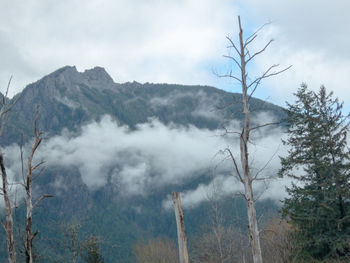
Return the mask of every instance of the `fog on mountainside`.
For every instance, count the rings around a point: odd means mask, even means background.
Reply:
[[[172,213],[169,209],[169,194],[174,190],[183,192],[183,207],[187,209],[189,230],[200,214],[205,213],[208,196],[219,189],[221,199],[229,207],[225,213],[232,213],[233,207],[227,201],[242,190],[230,173],[232,163],[223,160],[224,156],[217,153],[229,145],[235,154],[239,154],[238,140],[232,135],[223,136],[223,126],[232,130],[239,130],[242,118],[240,94],[230,93],[209,86],[191,86],[129,82],[121,84],[115,83],[103,68],[97,67],[80,73],[73,67],[66,66],[31,84],[13,98],[19,100],[10,115],[3,142],[10,176],[13,181],[19,181],[21,172],[19,143],[22,133],[26,150],[31,142],[34,105],[38,104],[40,109],[38,127],[44,134],[44,141],[37,153],[36,160],[45,160],[45,169],[36,180],[34,194],[49,193],[56,197],[42,204],[33,222],[42,230],[42,237],[49,233],[58,235],[53,229],[63,222],[81,221],[84,230],[89,228],[94,234],[103,236],[109,244],[122,243],[126,245],[119,251],[120,257],[132,259],[130,246],[139,235],[161,235],[174,236]],[[264,172],[265,176],[273,176],[279,167],[278,155],[284,151],[280,144],[283,126],[253,132],[252,172],[257,172],[267,162],[271,162]],[[257,125],[266,121],[279,120],[285,115],[283,109],[258,99],[251,99],[252,123]],[[282,185],[289,182],[272,181],[268,191],[265,184],[258,184],[256,189],[261,195],[261,207],[275,207],[285,194]],[[235,213],[245,218],[242,206],[238,201]],[[116,252],[106,247],[103,251],[107,259]],[[19,200],[23,194],[19,189],[16,196]],[[46,244],[39,242],[40,246],[50,246],[51,241]],[[205,223],[205,216],[199,221]],[[160,212],[164,217],[156,217]],[[197,226],[188,231],[196,231]]]

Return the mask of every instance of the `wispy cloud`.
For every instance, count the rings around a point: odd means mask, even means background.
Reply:
[[[235,180],[231,162],[225,154],[217,154],[228,146],[238,160],[239,158],[239,143],[237,138],[229,136],[221,136],[222,131],[216,130],[199,129],[192,126],[188,127],[178,126],[171,124],[167,126],[153,118],[147,123],[137,125],[136,130],[131,130],[125,126],[121,126],[110,117],[105,115],[99,122],[93,122],[81,128],[81,133],[72,134],[65,130],[61,135],[47,139],[41,146],[36,156],[36,160],[45,160],[47,168],[70,169],[74,168],[79,171],[82,181],[92,191],[111,183],[116,185],[120,194],[127,196],[140,195],[146,195],[151,191],[158,190],[165,186],[174,185],[182,185],[198,176],[207,175],[213,176],[208,184],[201,184],[192,189],[187,189],[183,194],[183,202],[186,207],[195,206],[204,201],[213,184],[220,188],[223,196],[235,194],[242,189],[240,183]],[[253,143],[250,148],[252,173],[264,177],[274,177],[279,166],[279,160],[278,155],[284,153],[285,149],[281,146],[280,139],[283,133],[280,128],[276,127],[251,134]],[[16,144],[5,149],[7,165],[13,181],[19,181],[21,168],[19,156],[19,149]],[[269,190],[263,194],[263,198],[279,199],[285,195],[282,181],[273,181]],[[270,121],[272,117],[268,113],[263,113],[255,118],[260,121]],[[265,188],[265,184],[256,184],[257,193],[261,193]],[[239,122],[232,122],[232,129],[238,129]],[[61,190],[60,178],[57,178],[56,186]],[[266,165],[265,170],[259,170]]]
[[[116,183],[121,184],[126,191],[135,194],[144,194],[147,187],[159,187],[165,184],[173,183],[174,184],[183,182],[187,178],[193,176],[209,168],[214,155],[220,148],[220,138],[215,136],[215,132],[200,129],[193,127],[186,128],[172,125],[167,126],[154,119],[147,123],[138,125],[136,131],[131,131],[125,126],[120,126],[106,115],[100,122],[95,122],[83,127],[80,136],[73,136],[66,134],[49,139],[42,147],[40,157],[44,157],[49,166],[77,167],[85,184],[91,188],[97,188],[106,184],[108,178],[111,174]]]

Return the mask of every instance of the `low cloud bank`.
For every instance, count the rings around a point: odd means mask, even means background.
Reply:
[[[89,188],[93,189],[104,186],[109,179],[121,185],[121,189],[130,194],[146,194],[148,187],[159,187],[170,183],[177,184],[210,168],[214,154],[220,149],[222,138],[215,136],[215,132],[193,127],[186,128],[172,125],[166,126],[154,118],[147,123],[138,125],[135,131],[131,131],[127,126],[120,126],[107,115],[99,122],[95,122],[83,127],[80,136],[73,137],[68,133],[49,139],[40,150],[40,154],[46,161],[49,166],[78,167],[83,181]]]
[[[271,199],[277,202],[284,199],[287,195],[285,188],[291,185],[292,180],[289,178],[278,178],[277,173],[280,167],[280,161],[279,156],[283,156],[287,154],[287,147],[282,144],[281,139],[285,135],[280,127],[267,126],[251,132],[251,144],[249,145],[251,174],[254,176],[256,175],[259,180],[255,181],[253,185],[255,197],[257,197],[261,200]],[[233,171],[232,160],[223,154],[220,159],[225,160],[218,166],[231,167],[224,174],[222,171],[213,171],[213,176],[211,180],[208,184],[200,184],[197,188],[186,191],[182,193],[182,201],[183,207],[188,208],[195,207],[201,203],[207,201],[211,198],[220,198],[244,193],[243,185],[239,182]],[[275,121],[272,116],[266,113],[261,113],[252,118],[252,128],[267,123],[272,123]],[[237,139],[235,140],[230,140],[230,149],[240,166],[239,143]],[[167,208],[171,207],[171,196],[163,201],[163,207]],[[229,141],[222,140],[223,145]]]
[[[147,195],[148,191],[168,185],[184,184],[188,180],[207,173],[213,178],[209,184],[202,184],[183,193],[183,203],[185,207],[193,207],[206,200],[212,189],[213,185],[220,188],[221,195],[230,195],[241,190],[241,185],[234,177],[231,160],[224,154],[219,154],[219,151],[229,147],[239,161],[239,143],[237,137],[231,136],[221,136],[222,131],[212,131],[191,126],[187,127],[171,125],[165,125],[156,119],[152,119],[147,123],[137,125],[136,130],[131,130],[127,127],[120,125],[109,116],[105,116],[98,122],[93,122],[81,128],[81,133],[75,134],[65,131],[60,135],[47,139],[40,147],[36,156],[36,160],[45,160],[47,168],[77,168],[83,181],[91,190],[95,190],[109,183],[117,184],[121,194],[128,195]],[[264,177],[273,177],[279,167],[279,156],[286,150],[281,145],[282,130],[277,127],[262,130],[251,133],[253,143],[250,147],[252,173]],[[19,174],[21,170],[19,149],[16,144],[5,149],[7,166],[13,182],[20,180]],[[285,193],[284,186],[288,180],[272,181],[268,190],[262,194],[262,198],[270,198],[278,200],[284,197]],[[257,125],[263,120],[269,122],[269,114],[262,114],[251,120]],[[255,185],[259,194],[265,189],[265,184],[259,183]],[[239,129],[237,120],[230,125],[232,130]],[[167,200],[163,200],[166,207]],[[265,169],[260,169],[266,165]]]

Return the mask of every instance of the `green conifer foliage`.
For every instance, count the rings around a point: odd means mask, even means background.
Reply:
[[[282,211],[283,216],[289,220],[295,232],[299,254],[295,255],[297,261],[315,262],[313,260],[333,259],[337,258],[343,259],[350,256],[350,156],[347,144],[347,133],[349,129],[348,116],[342,114],[342,103],[332,97],[333,93],[327,93],[326,89],[322,86],[318,92],[310,91],[304,83],[296,94],[296,104],[288,104],[288,126],[287,131],[288,139],[282,142],[289,147],[288,156],[281,159],[282,167],[279,172],[279,176],[288,176],[295,179],[295,183],[287,190],[289,198],[285,199]]]
[[[84,244],[83,246],[83,250],[85,251],[82,256],[83,258],[86,263],[104,263],[104,261],[103,257],[100,252],[99,247],[99,240],[95,236],[91,235]]]

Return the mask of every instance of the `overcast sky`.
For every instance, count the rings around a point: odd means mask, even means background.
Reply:
[[[344,0],[295,0],[291,1],[255,0],[102,0],[63,0],[59,1],[47,0],[0,0],[0,86],[3,91],[10,76],[14,76],[12,93],[20,91],[24,86],[65,65],[76,65],[80,72],[98,65],[106,68],[116,82],[136,81],[210,85],[232,91],[239,91],[238,86],[228,80],[217,78],[213,73],[213,69],[224,73],[229,65],[222,55],[228,54],[226,36],[235,37],[237,32],[237,15],[241,15],[244,28],[247,34],[267,22],[272,22],[263,32],[253,47],[253,51],[271,38],[275,40],[268,51],[257,59],[251,71],[252,78],[271,64],[279,63],[283,66],[293,65],[292,69],[277,77],[264,83],[256,94],[260,98],[282,105],[293,97],[291,95],[303,81],[316,90],[322,83],[345,101],[346,108],[350,109],[350,94],[347,90],[350,82],[350,20],[348,16],[350,1]]]

